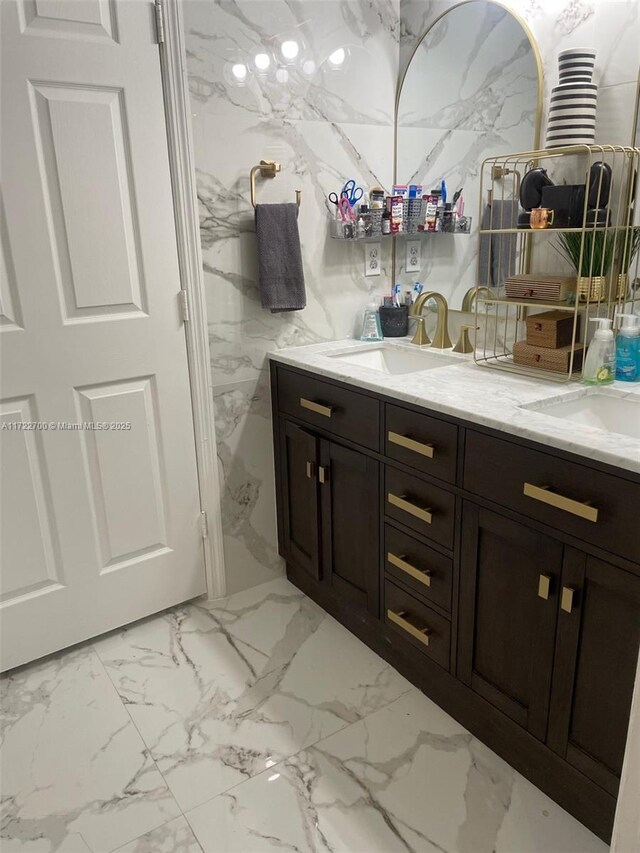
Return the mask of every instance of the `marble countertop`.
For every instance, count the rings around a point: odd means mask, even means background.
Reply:
[[[428,347],[418,348],[410,344],[408,338],[385,342],[385,346],[405,352],[429,351],[433,357],[446,356],[445,366],[424,371],[398,375],[390,375],[330,357],[348,350],[367,349],[378,345],[346,340],[283,349],[270,353],[269,359],[397,399],[595,460],[627,470],[640,473],[640,439],[563,419],[545,413],[544,409],[561,397],[565,401],[594,391],[578,383],[564,383],[535,379],[476,366],[471,355],[459,355],[449,351],[432,350]],[[600,391],[613,396],[631,396],[640,405],[640,383],[615,382]]]

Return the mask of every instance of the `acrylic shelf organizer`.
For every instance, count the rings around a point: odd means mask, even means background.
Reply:
[[[344,223],[339,219],[329,219],[329,234],[332,239],[341,240],[348,242],[359,242],[387,240],[394,238],[421,239],[428,237],[442,237],[454,235],[471,235],[472,217],[465,217],[464,221],[456,222],[449,230],[431,231],[411,231],[407,230],[388,234],[384,234],[380,231],[373,231],[370,235],[362,236],[345,236]],[[350,223],[353,227],[353,231],[355,235],[355,223]]]
[[[640,253],[632,254],[640,226],[640,198],[636,198],[636,176],[640,168],[640,149],[612,145],[594,146],[579,145],[500,156],[484,160],[481,172],[481,217],[487,204],[491,212],[490,228],[480,229],[477,276],[476,325],[480,327],[476,337],[475,362],[479,365],[562,382],[581,377],[580,350],[584,353],[594,324],[586,322],[592,317],[614,318],[616,313],[632,313],[640,310]],[[523,211],[518,204],[520,186],[528,171],[544,167],[555,185],[584,186],[584,204],[579,208],[581,227],[549,227],[537,229],[519,226],[510,218]],[[513,344],[526,339],[526,319],[539,311],[560,310],[574,316],[567,371],[556,371],[514,362]],[[534,273],[542,276],[571,276],[576,292],[561,301],[550,298],[508,298],[504,282],[511,277]],[[602,175],[592,181],[592,166],[601,162],[611,167],[611,186],[604,206],[606,188]],[[588,225],[590,196],[596,209],[609,208],[601,217],[607,224]],[[563,256],[559,238],[568,235],[576,260],[573,268]]]

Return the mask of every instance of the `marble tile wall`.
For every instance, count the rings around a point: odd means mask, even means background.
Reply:
[[[219,460],[224,493],[222,510],[229,593],[265,581],[283,571],[277,552],[267,352],[276,348],[352,336],[365,305],[389,287],[389,253],[383,255],[381,276],[364,278],[364,248],[335,242],[327,237],[325,196],[350,176],[368,185],[391,183],[392,124],[398,60],[399,1],[389,0],[185,0],[184,13],[208,315]],[[249,169],[263,158],[280,160],[283,172],[273,181],[257,181],[260,201],[293,201],[295,189],[303,190],[299,219],[307,293],[306,310],[277,316],[261,309],[256,280],[255,234],[249,196]],[[287,68],[288,80],[253,77],[243,88],[229,82],[229,65],[249,58],[257,50],[276,51],[280,38],[294,38],[302,44],[305,59],[316,66],[308,76],[297,66]],[[342,46],[348,55],[342,72],[331,69],[326,57]]]
[[[284,569],[277,554],[267,353],[281,347],[351,336],[365,303],[389,289],[389,252],[382,257],[382,276],[365,279],[363,247],[337,243],[327,238],[325,196],[347,176],[371,185],[392,183],[392,127],[396,82],[418,37],[454,0],[184,0],[184,16],[208,312],[219,462],[224,492],[222,509],[229,593],[270,579]],[[542,54],[547,94],[556,81],[557,52],[567,46],[594,45],[598,51],[600,93],[598,138],[621,143],[629,143],[638,71],[639,5],[635,0],[511,0],[506,4],[529,23]],[[248,169],[262,158],[278,159],[284,169],[276,180],[258,182],[259,199],[266,201],[294,200],[294,189],[303,189],[299,223],[309,304],[304,311],[275,316],[261,309],[256,281],[255,235],[249,197]],[[292,36],[301,42],[310,74],[288,67],[288,80],[250,78],[244,87],[230,83],[229,67],[262,49],[275,50],[279,38]],[[326,58],[340,46],[348,53],[344,71],[332,71]]]

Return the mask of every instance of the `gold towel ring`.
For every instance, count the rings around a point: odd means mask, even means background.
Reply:
[[[256,189],[255,182],[257,173],[260,172],[263,178],[274,178],[281,170],[281,164],[275,161],[267,160],[261,160],[259,165],[253,166],[250,172],[250,185],[251,203],[254,208],[256,207]],[[296,203],[299,209],[301,200],[301,191],[296,189]]]

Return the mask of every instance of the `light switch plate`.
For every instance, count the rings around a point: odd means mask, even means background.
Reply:
[[[365,243],[365,276],[376,276],[381,274],[381,245],[379,242]]]
[[[406,248],[405,271],[408,273],[412,273],[419,272],[421,268],[421,241],[406,241]]]

